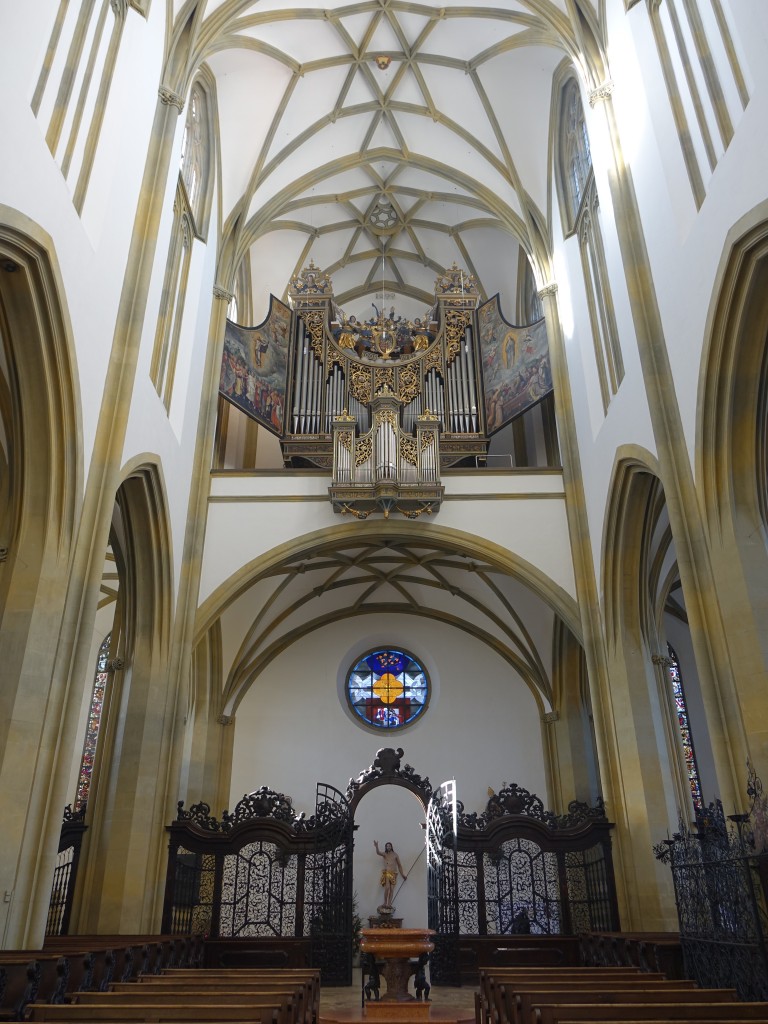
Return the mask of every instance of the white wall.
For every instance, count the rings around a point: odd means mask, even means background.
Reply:
[[[764,61],[768,39],[768,6],[758,1],[723,4],[751,97],[745,110],[735,109],[729,87],[732,76],[718,49],[713,55],[730,101],[734,135],[726,151],[719,151],[715,169],[704,174],[705,200],[698,211],[694,203],[645,4],[638,3],[628,13],[623,0],[608,0],[606,7],[612,102],[624,159],[629,168],[639,210],[674,383],[667,395],[679,406],[685,440],[693,463],[701,413],[699,387],[707,340],[707,320],[727,237],[731,227],[767,197],[764,169],[768,160],[768,62]],[[600,574],[600,553],[611,475],[618,448],[635,444],[655,456],[656,449],[640,367],[639,355],[615,221],[624,211],[612,209],[608,178],[609,150],[604,106],[599,100],[592,110],[584,99],[601,211],[601,222],[626,375],[604,418],[602,414],[576,238],[563,241],[557,212],[553,218],[556,273],[596,571]]]
[[[457,780],[458,796],[467,811],[483,811],[490,787],[498,791],[504,782],[517,783],[547,800],[541,729],[535,702],[526,686],[494,652],[471,637],[444,624],[392,614],[383,621],[366,616],[339,622],[282,652],[249,690],[236,713],[230,805],[230,811],[243,795],[263,785],[292,797],[296,811],[313,812],[316,782],[327,782],[345,792],[349,780],[371,764],[379,747],[403,747],[405,762],[436,786],[449,777]],[[434,688],[430,705],[415,724],[389,735],[354,722],[339,689],[342,677],[355,658],[378,643],[402,645],[423,662]],[[406,871],[419,851],[421,811],[413,796],[389,785],[366,796],[359,807],[355,860],[355,882],[363,918],[381,901],[373,839],[392,841]],[[420,866],[395,903],[406,927],[426,924],[426,910],[420,894],[426,889]]]

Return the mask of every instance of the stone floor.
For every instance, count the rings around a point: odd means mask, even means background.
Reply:
[[[321,1024],[333,1024],[338,1021],[347,1024],[355,1024],[366,1020],[362,1007],[360,969],[354,969],[352,985],[342,988],[321,988],[320,1011]],[[429,1020],[433,1024],[463,1021],[474,1021],[474,1001],[476,989],[469,987],[433,987],[430,994],[431,998]]]

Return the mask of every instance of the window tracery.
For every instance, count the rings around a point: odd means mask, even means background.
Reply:
[[[368,726],[377,729],[391,730],[400,728],[412,722],[422,714],[428,703],[430,690],[428,678],[421,664],[410,653],[394,648],[381,648],[373,651],[358,660],[348,673],[346,687],[347,701],[355,716]]]
[[[596,365],[603,409],[606,411],[613,395],[617,392],[624,375],[624,369],[600,223],[600,205],[593,172],[591,148],[579,87],[575,78],[569,78],[561,88],[557,178],[564,232],[578,237]]]
[[[210,126],[210,107],[207,93],[198,80],[191,88],[179,162],[179,175],[174,204],[174,215],[150,370],[150,376],[166,409],[170,411],[191,263],[195,239],[204,237],[211,193],[212,144]]]

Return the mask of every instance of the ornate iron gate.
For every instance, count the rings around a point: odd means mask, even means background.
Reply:
[[[730,822],[726,820],[720,802],[710,805],[697,819],[694,832],[682,821],[677,834],[653,848],[657,858],[671,867],[678,913],[685,974],[704,987],[735,987],[740,1000],[768,1000],[768,960],[766,956],[766,886],[768,863],[765,805],[761,784],[753,774],[750,779],[750,795],[754,798],[751,814],[729,816]]]
[[[437,932],[433,939],[435,948],[431,956],[430,971],[433,984],[454,984],[458,975],[457,944],[455,940],[459,933],[459,909],[458,904],[456,835],[454,828],[455,788],[450,793],[445,783],[432,794],[427,809],[428,910],[428,927]]]
[[[351,984],[353,939],[352,932],[352,850],[353,820],[347,797],[332,785],[317,783],[313,852],[307,858],[305,873],[305,902],[309,925],[312,965],[320,969],[322,985],[338,986]]]
[[[63,821],[54,873],[46,926],[46,936],[67,935],[73,902],[74,890],[80,853],[84,834],[87,830],[84,820],[86,809],[85,805],[79,810],[73,812],[70,804],[64,810]]]

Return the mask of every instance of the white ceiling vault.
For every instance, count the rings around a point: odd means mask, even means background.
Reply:
[[[333,541],[279,561],[256,578],[248,580],[209,621],[221,625],[223,646],[231,658],[221,703],[226,714],[233,714],[247,689],[283,650],[339,619],[350,623],[369,614],[386,623],[392,615],[405,614],[437,620],[467,633],[494,650],[526,684],[543,712],[552,709],[551,661],[556,612],[546,598],[496,564],[440,544],[400,536],[380,538],[370,535],[358,540]]]
[[[572,19],[577,0],[506,0],[503,4],[442,0],[439,5],[382,0],[343,4],[330,0],[308,0],[299,7],[286,0],[199,0],[196,63],[206,62],[216,81],[216,103],[221,152],[224,243],[219,279],[230,278],[246,252],[251,260],[255,317],[266,314],[268,292],[284,296],[289,281],[310,259],[331,275],[337,300],[350,313],[367,317],[377,292],[406,315],[420,315],[431,304],[436,276],[455,262],[476,277],[484,298],[501,291],[504,311],[514,317],[519,246],[529,249],[536,232],[548,236],[550,135],[553,74],[566,55],[579,60]]]

